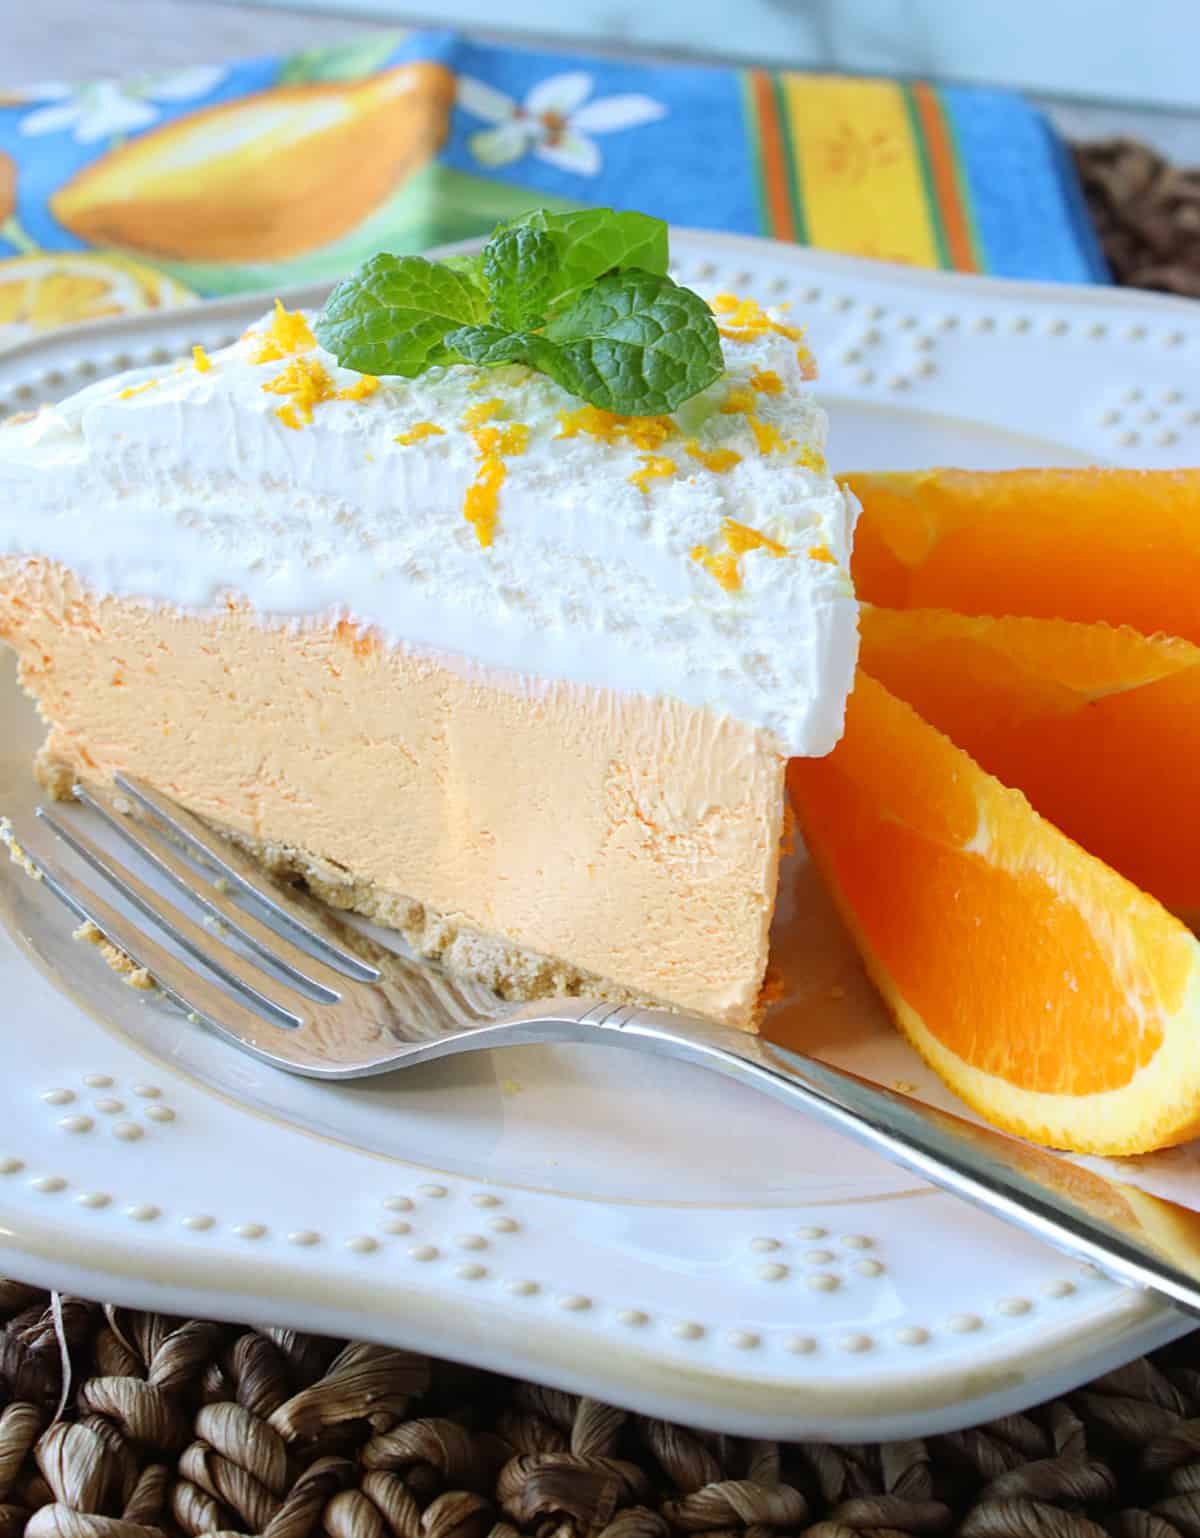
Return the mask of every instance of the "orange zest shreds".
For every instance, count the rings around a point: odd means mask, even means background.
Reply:
[[[464,517],[475,529],[481,548],[492,545],[498,516],[499,493],[507,474],[507,467],[501,455],[522,455],[528,444],[529,428],[524,423],[510,423],[502,426],[484,425],[475,428],[470,432],[479,456],[479,466],[474,480],[467,490],[464,505]]]
[[[197,372],[206,373],[210,371],[212,366],[211,360],[203,346],[195,345],[192,350],[194,368]]]
[[[763,311],[754,299],[740,299],[730,294],[722,294],[714,297],[710,306],[715,312],[724,316],[727,321],[727,326],[718,326],[719,333],[734,341],[746,341],[763,333],[772,332],[798,342],[804,334],[801,329],[775,321]]]
[[[512,423],[502,427],[492,426],[478,427],[471,432],[471,436],[481,455],[499,454],[520,455],[524,453],[528,445],[529,429],[524,423]]]
[[[467,430],[476,428],[504,413],[504,402],[498,398],[490,398],[472,404],[465,411],[461,420],[461,426]]]
[[[809,558],[820,563],[834,565],[838,564],[836,558],[825,543],[809,547],[807,554]]]
[[[789,552],[785,545],[765,534],[726,516],[722,521],[721,534],[727,550],[713,553],[707,545],[696,545],[691,552],[691,558],[703,565],[726,591],[738,591],[742,585],[740,557],[752,549],[763,549],[774,558],[785,557]]]
[[[828,466],[824,454],[812,445],[805,445],[800,451],[795,462],[800,466],[816,473],[826,473]]]
[[[572,438],[583,432],[609,443],[627,442],[642,450],[652,451],[677,433],[676,423],[668,416],[622,416],[591,405],[586,405],[578,409],[559,413],[560,432],[558,438]]]
[[[736,555],[729,552],[714,553],[705,544],[698,544],[690,551],[691,559],[703,565],[725,591],[731,592],[739,590],[741,586],[741,576]]]
[[[748,388],[736,387],[731,389],[725,400],[721,404],[719,409],[721,413],[726,414],[748,413],[752,412],[756,403],[753,392]]]
[[[660,478],[668,478],[676,473],[677,466],[675,461],[667,457],[646,453],[641,455],[642,467],[627,478],[631,483],[637,485],[644,494],[649,495],[649,480]]]
[[[507,473],[505,462],[494,454],[482,455],[474,481],[467,489],[464,505],[464,517],[475,529],[480,546],[486,548],[492,544],[498,513],[499,492]]]
[[[797,349],[797,359],[800,365],[802,379],[808,383],[818,378],[818,367],[814,356],[807,347],[801,346]]]
[[[275,302],[275,310],[269,328],[260,335],[261,341],[260,346],[252,361],[256,363],[275,361],[290,355],[298,354],[315,349],[317,342],[303,313],[287,311],[278,297]]]
[[[687,454],[709,470],[718,473],[728,471],[741,462],[742,456],[732,449],[704,450],[695,439],[688,439],[685,445]]]
[[[739,556],[749,550],[761,548],[776,558],[785,556],[788,552],[786,546],[757,530],[728,517],[722,520],[722,534],[729,549],[735,556]]]
[[[289,405],[277,408],[276,414],[284,425],[296,431],[302,423],[311,423],[314,406],[337,396],[333,381],[323,365],[317,361],[303,358],[293,360],[283,372],[261,386],[264,391],[290,397]]]
[[[578,435],[580,431],[584,430],[588,412],[595,412],[599,415],[598,409],[590,406],[585,406],[576,410],[566,410],[558,412],[559,430],[557,437],[561,439],[572,438]]]
[[[406,446],[411,445],[431,437],[444,435],[445,430],[434,423],[427,421],[419,421],[410,428],[395,436],[393,441]]]
[[[793,341],[800,341],[804,334],[803,328],[788,325],[768,320],[769,329]]]
[[[775,425],[763,422],[750,412],[747,417],[748,423],[754,435],[759,452],[764,455],[784,451],[788,445]]]
[[[320,362],[301,357],[293,360],[282,373],[261,386],[266,391],[291,397],[290,404],[276,409],[276,414],[284,425],[295,430],[303,423],[311,423],[315,406],[328,400],[360,401],[373,395],[381,383],[375,376],[362,374],[353,385],[338,390],[328,372]]]
[[[784,384],[776,372],[770,369],[762,370],[755,369],[752,373],[749,381],[751,388],[763,394],[776,395],[783,393],[784,389]]]
[[[380,380],[375,376],[367,374],[362,374],[355,383],[336,392],[336,399],[346,401],[361,401],[373,395],[380,388]]]
[[[156,378],[151,378],[137,385],[128,387],[119,392],[117,398],[123,400],[140,394],[156,386],[160,381]]]

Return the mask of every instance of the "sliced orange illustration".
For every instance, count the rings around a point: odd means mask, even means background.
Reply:
[[[968,617],[935,610],[897,611],[866,607],[861,615],[861,667],[1004,783],[1022,790],[1042,816],[1192,923],[1200,922],[1200,648],[1179,639],[1148,638],[1128,628],[1037,619]]]
[[[846,735],[830,757],[792,761],[788,781],[804,836],[859,944],[866,965],[904,1034],[946,1082],[988,1121],[1051,1146],[1103,1154],[1137,1154],[1185,1140],[1200,1131],[1200,941],[1166,909],[1038,816],[1021,792],[1005,787],[882,685],[861,672],[848,707]]]
[[[1200,643],[1200,469],[1153,471],[1094,469],[981,472],[949,470],[851,475],[845,479],[864,504],[855,542],[853,574],[861,598],[893,608],[938,607],[974,614],[1019,615],[1127,624],[1147,634],[1168,633]]]
[[[188,303],[194,296],[182,285],[147,266],[110,253],[71,253],[43,253],[0,261],[0,325],[7,341],[21,340],[62,325]]]
[[[51,198],[52,213],[65,227],[90,243],[128,247],[156,256],[197,261],[263,261],[283,259],[326,245],[355,227],[436,151],[445,138],[454,90],[453,74],[438,64],[415,61],[360,80],[309,83],[280,87],[202,109],[142,135],[83,168]]]

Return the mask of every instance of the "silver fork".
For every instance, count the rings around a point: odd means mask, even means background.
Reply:
[[[673,1012],[568,997],[511,1006],[480,986],[457,980],[435,965],[381,952],[378,963],[329,920],[321,906],[269,880],[253,861],[186,811],[143,784],[118,776],[115,790],[75,787],[78,799],[200,915],[199,921],[95,842],[73,817],[38,807],[36,824],[4,833],[13,853],[58,899],[145,970],[188,1017],[275,1068],[318,1079],[345,1080],[392,1072],[433,1059],[488,1048],[548,1041],[612,1042],[694,1063],[807,1112],[906,1169],[1116,1276],[1200,1315],[1200,1245],[1160,1237],[1200,1229],[1197,1215],[1001,1134],[744,1033]],[[188,958],[168,949],[58,861],[51,833]]]

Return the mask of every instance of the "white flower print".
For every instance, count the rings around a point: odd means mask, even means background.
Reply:
[[[158,105],[197,99],[215,88],[225,78],[226,70],[219,67],[200,67],[143,75],[123,80],[102,80],[74,86],[55,83],[32,87],[23,93],[25,99],[44,103],[21,119],[18,130],[24,135],[38,135],[70,130],[77,143],[88,144],[150,126],[159,116]]]
[[[479,162],[490,167],[509,164],[530,153],[562,170],[586,176],[597,176],[602,166],[601,151],[593,136],[660,120],[668,111],[663,104],[643,94],[621,94],[590,100],[594,84],[591,74],[575,70],[549,77],[532,87],[522,104],[482,81],[466,76],[458,77],[457,102],[465,111],[495,126],[470,134],[467,147]]]

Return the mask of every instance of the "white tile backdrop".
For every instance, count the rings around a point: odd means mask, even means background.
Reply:
[[[547,44],[730,58],[739,56],[809,67],[920,74],[1012,85],[1044,98],[1066,133],[1086,139],[1127,132],[1149,140],[1180,161],[1200,164],[1200,0],[933,0],[569,0],[267,0],[254,6],[238,0],[0,0],[0,87],[50,78],[76,78],[193,63],[312,45],[391,25],[421,23],[466,27],[487,36],[516,35]]]

